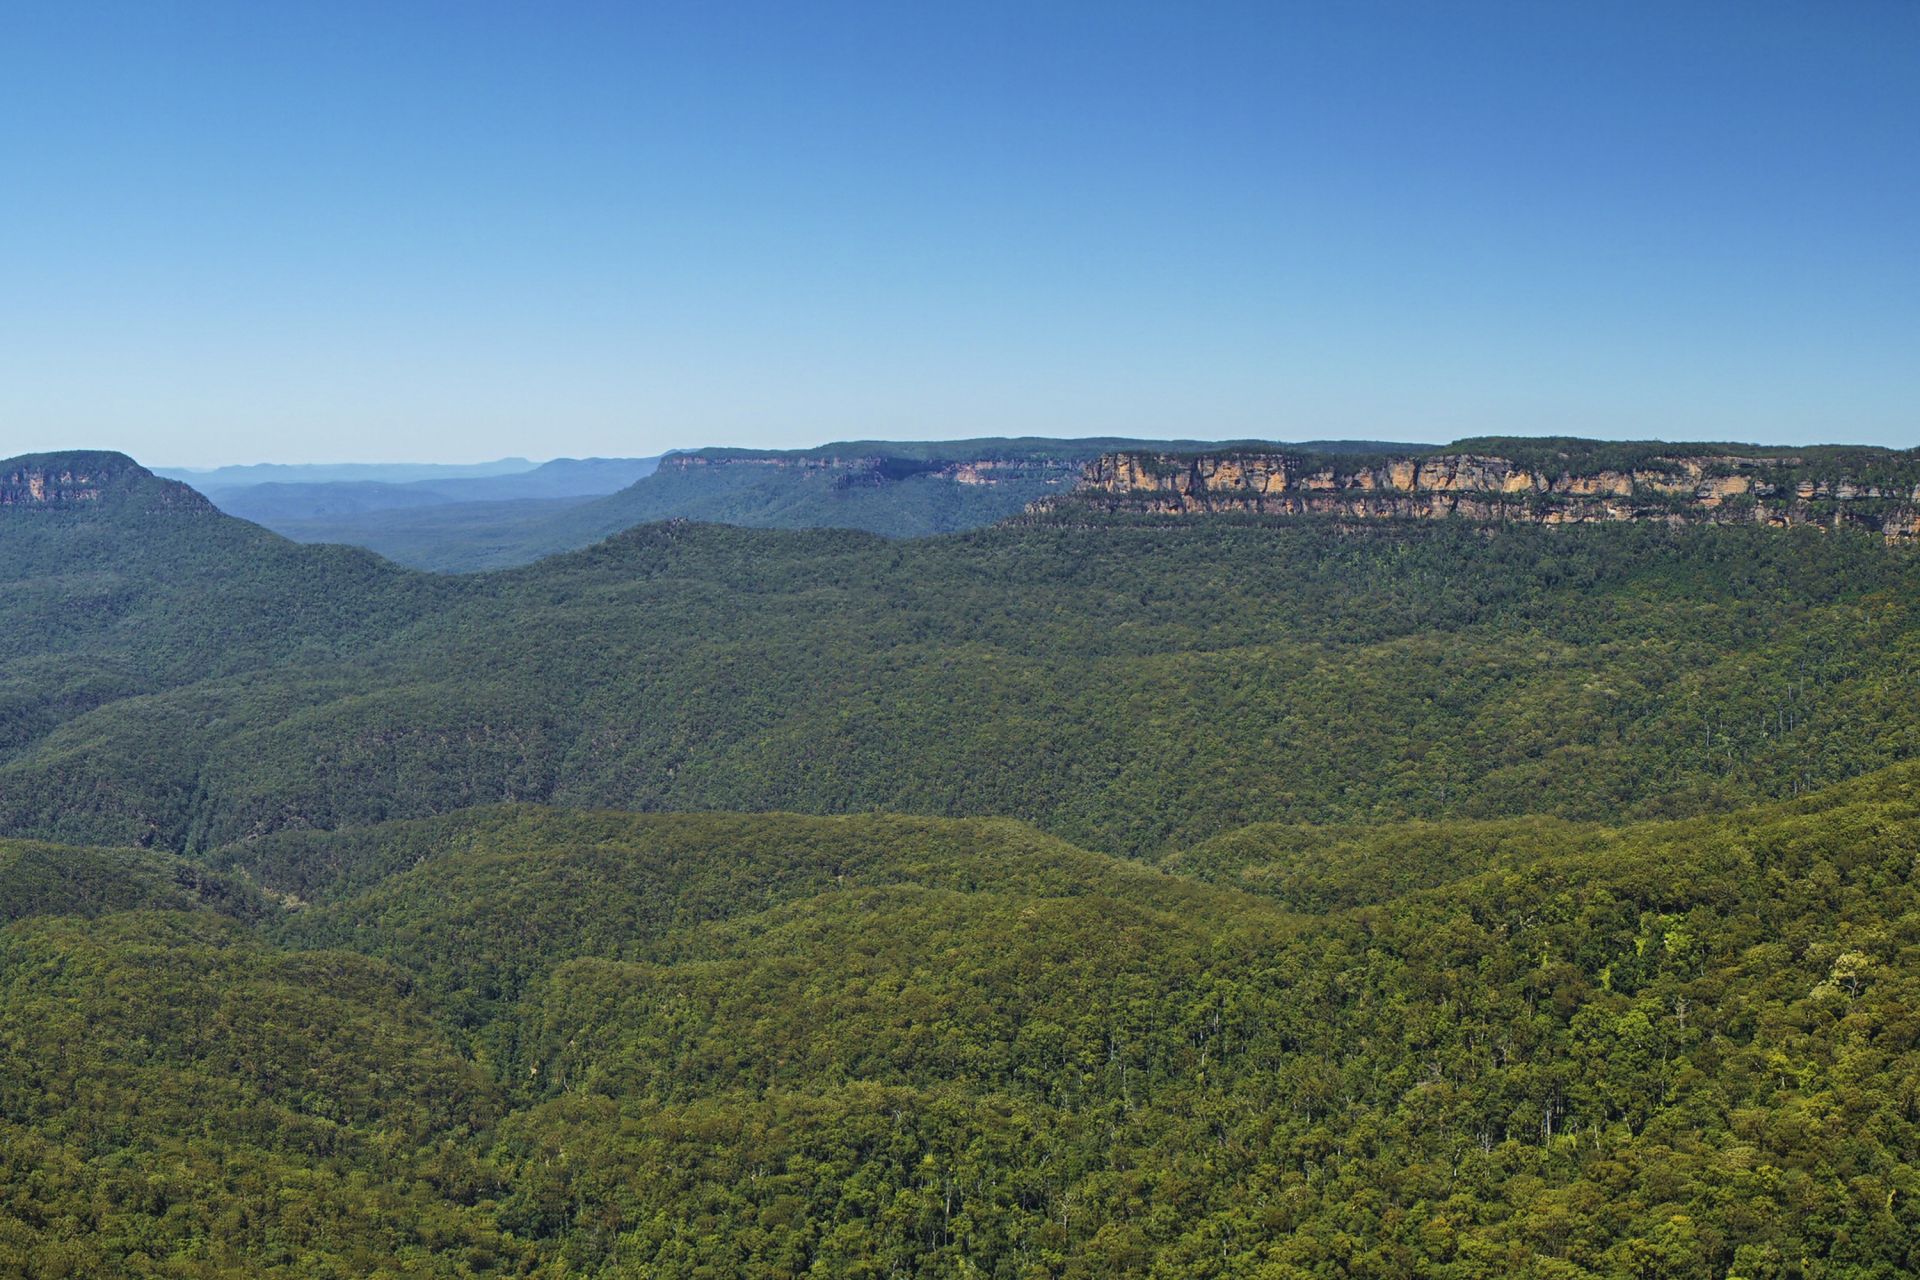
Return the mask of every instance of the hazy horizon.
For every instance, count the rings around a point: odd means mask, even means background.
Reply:
[[[656,457],[708,448],[746,448],[772,451],[813,449],[857,440],[905,443],[1015,438],[1010,436],[891,434],[812,440],[773,445],[742,445],[730,440],[701,441],[630,453],[557,453],[546,457],[524,450],[490,454],[423,456],[408,453],[381,457],[339,455],[290,458],[233,457],[207,462],[180,462],[81,441],[30,448],[0,447],[0,458],[36,453],[102,450],[125,453],[150,470],[201,473],[257,468],[340,468],[362,466],[373,468],[482,468],[510,462],[524,463],[527,470],[557,461]],[[1317,441],[1379,440],[1419,446],[1440,446],[1486,434],[1535,439],[1565,437],[1603,441],[1774,447],[1854,446],[1905,449],[1920,447],[1840,437],[1815,439],[1722,439],[1705,436],[1510,431],[1463,434],[1443,439],[1419,439],[1403,434],[1280,437],[1275,435],[1223,436],[1166,433],[1123,437],[1148,442],[1178,441],[1223,444],[1249,442],[1295,445]],[[1069,440],[1106,438],[1113,433],[1089,432],[1021,433],[1038,438]]]
[[[763,448],[769,451],[813,449],[847,441],[825,439],[792,444],[743,447],[727,440],[681,445],[646,452],[589,454],[563,453],[545,457],[518,451],[495,455],[425,457],[405,455],[382,458],[338,456],[285,459],[235,458],[209,463],[182,463],[128,453],[149,470],[203,473],[253,467],[454,467],[471,468],[512,461],[526,462],[529,469],[557,461],[597,458],[646,458],[707,448]],[[1647,441],[1680,444],[1716,443],[1741,446],[1774,447],[1857,446],[1909,449],[1920,445],[1885,444],[1853,439],[1720,440],[1702,436],[1645,436],[1594,434],[1574,438],[1620,442]],[[1305,443],[1307,438],[1287,439],[1272,436],[1230,437],[1165,435],[1132,436],[1142,441],[1195,440],[1206,443],[1269,442],[1280,445]],[[903,443],[1010,437],[885,435],[860,438]],[[1393,442],[1425,446],[1446,445],[1471,436],[1421,440],[1395,436]],[[2,456],[92,448],[86,445],[67,445],[38,449],[8,450]],[[1553,438],[1567,435],[1559,432],[1504,432],[1495,434],[1525,438]],[[1097,438],[1105,433],[1064,433],[1040,437],[1067,440]],[[1375,437],[1321,435],[1312,439],[1351,441]]]

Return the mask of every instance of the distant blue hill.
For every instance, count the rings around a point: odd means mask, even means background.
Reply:
[[[334,518],[384,510],[415,509],[458,503],[590,498],[613,493],[653,473],[658,458],[556,459],[528,470],[499,475],[446,477],[400,483],[365,479],[293,482],[274,481],[230,487],[208,485],[186,478],[226,512],[273,527],[287,521]]]
[[[154,467],[154,474],[188,483],[207,495],[216,490],[268,483],[308,483],[365,482],[396,484],[427,481],[503,476],[535,470],[537,464],[525,458],[516,457],[471,464],[409,463],[261,464],[228,465],[212,468]]]
[[[520,476],[462,482],[459,502],[423,503],[420,492],[450,495],[455,486],[433,482],[381,490],[357,486],[262,487],[247,495],[225,493],[216,499],[227,509],[302,542],[340,542],[367,547],[402,564],[445,572],[504,568],[588,545],[641,523],[675,518],[755,527],[850,527],[893,537],[916,537],[976,528],[1019,514],[1030,502],[1070,490],[1084,465],[1102,454],[1141,447],[1192,450],[1271,446],[1262,442],[1147,441],[1104,438],[989,438],[946,441],[848,441],[797,450],[707,448],[669,454],[642,479],[584,494],[579,490],[503,498],[500,491],[527,485],[558,463]],[[1289,447],[1327,453],[1402,451],[1426,447],[1365,441],[1313,443]]]

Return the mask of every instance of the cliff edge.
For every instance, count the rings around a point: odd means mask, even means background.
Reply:
[[[1475,522],[1558,524],[1634,521],[1871,529],[1893,542],[1920,542],[1920,452],[1845,448],[1700,452],[1697,447],[1564,442],[1560,450],[1529,443],[1526,457],[1454,447],[1403,456],[1347,457],[1273,451],[1178,454],[1116,451],[1089,462],[1071,493],[1043,498],[1029,508],[1035,514],[1095,511],[1187,516],[1216,513],[1334,517],[1347,520],[1460,518]]]

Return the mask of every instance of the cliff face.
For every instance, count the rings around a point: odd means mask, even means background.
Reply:
[[[201,494],[183,484],[157,477],[124,454],[91,450],[48,454],[25,455],[0,462],[0,507],[23,512],[50,512],[98,509],[130,505],[140,510],[216,514],[215,508]]]
[[[1817,464],[1793,455],[1742,456],[1733,454],[1654,456],[1633,467],[1589,469],[1526,465],[1505,457],[1468,453],[1438,453],[1350,462],[1309,455],[1246,452],[1211,455],[1108,454],[1088,465],[1072,494],[1036,501],[1033,511],[1101,510],[1183,515],[1222,512],[1274,515],[1319,515],[1353,519],[1458,517],[1478,522],[1572,523],[1636,521],[1870,528],[1892,541],[1920,541],[1920,485],[1897,464],[1878,468],[1900,479],[1868,482],[1825,472]]]

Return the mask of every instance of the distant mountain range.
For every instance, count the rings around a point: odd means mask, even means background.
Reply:
[[[588,545],[648,520],[685,519],[768,528],[837,527],[907,537],[962,531],[1017,515],[1034,501],[1071,490],[1088,464],[1115,451],[1274,449],[1268,442],[1149,441],[1119,438],[985,438],[934,442],[852,441],[799,450],[696,449],[655,458],[559,460],[508,474],[421,476],[404,480],[351,468],[228,468],[212,473],[161,472],[192,484],[226,511],[298,540],[364,546],[409,567],[458,572],[510,567]],[[1364,442],[1316,442],[1283,447],[1333,455],[1417,449],[1424,446]]]
[[[531,471],[540,465],[526,458],[515,457],[470,464],[396,463],[281,464],[275,463],[243,464],[203,468],[153,466],[153,474],[187,483],[205,492],[270,483],[306,483],[367,482],[401,484],[413,482],[505,476]]]
[[[193,485],[225,511],[273,527],[282,522],[398,508],[414,508],[483,501],[510,501],[592,497],[613,492],[653,473],[659,458],[562,458],[518,471],[466,474],[476,468],[448,467],[449,474],[413,479],[380,478],[380,473],[423,469],[372,467],[373,475],[347,475],[348,467],[322,467],[314,478],[282,478],[278,472],[299,472],[301,468],[227,468],[223,472],[273,474],[271,480],[246,479],[236,483],[175,473],[169,476]]]

